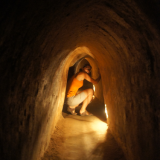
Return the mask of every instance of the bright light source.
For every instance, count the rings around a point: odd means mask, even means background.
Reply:
[[[93,84],[93,88],[95,94],[95,86]],[[93,97],[92,95],[93,99],[95,98],[94,94]]]
[[[100,133],[98,134],[102,134],[105,133],[108,127],[106,123],[101,121],[99,121],[97,120],[94,124],[94,129],[98,131]]]
[[[105,103],[105,109],[106,117],[108,118],[107,105]]]
[[[101,136],[104,134],[105,136],[108,128],[108,127],[107,123],[102,121],[98,118],[94,116],[92,116],[92,122],[94,122],[89,124],[93,127],[91,127],[93,132],[93,129],[97,135],[99,135],[98,139],[102,139],[101,140],[106,137]]]
[[[95,86],[93,84],[93,89],[95,93]]]

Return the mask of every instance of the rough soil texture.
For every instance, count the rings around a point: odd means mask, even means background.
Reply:
[[[107,123],[100,120],[97,115],[95,116],[84,116],[84,117],[77,115],[76,116],[68,114],[63,112],[63,118],[60,119],[52,136],[51,139],[49,146],[42,160],[106,160],[104,159],[113,160],[125,160],[124,156],[122,151],[116,142],[114,138],[110,132],[108,128]],[[95,109],[90,106],[90,110]],[[101,119],[102,119],[103,116],[101,114]],[[104,108],[99,108],[102,109]]]

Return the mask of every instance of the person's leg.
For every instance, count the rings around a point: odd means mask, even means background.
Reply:
[[[81,103],[83,102],[86,97],[86,95],[87,94],[83,93],[83,91],[81,92],[76,95],[72,97],[69,97],[67,100],[68,107],[67,110],[69,112],[73,115],[74,115],[78,114],[75,112],[75,108]]]
[[[83,113],[86,112],[85,115],[89,115],[89,114],[86,110],[87,105],[89,104],[93,96],[93,89],[87,89],[85,90],[84,90],[76,95],[76,96],[68,98],[67,104],[69,105],[67,110],[72,114],[75,115],[76,113],[75,114],[75,109],[79,104],[83,102],[82,107],[80,111],[80,116],[82,112]]]
[[[75,113],[75,108],[80,104],[73,106],[68,106],[67,111],[71,113],[73,115],[77,115],[76,111]]]
[[[68,106],[73,109],[74,109],[80,104],[73,106]]]
[[[87,96],[83,102],[82,106],[80,110],[80,115],[85,112],[86,112],[86,115],[90,115],[89,114],[86,110],[87,105],[89,104],[92,99],[93,95],[93,89],[87,89],[83,91],[86,95]]]

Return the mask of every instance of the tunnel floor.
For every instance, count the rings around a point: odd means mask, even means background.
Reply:
[[[51,138],[51,140],[49,146],[42,159],[43,160],[125,160],[125,159],[124,155],[121,149],[116,142],[109,129],[108,128],[106,121],[105,123],[104,109],[100,103],[99,104],[97,100],[93,100],[88,106],[88,110],[93,113],[93,116],[84,116],[84,117],[77,115],[71,115],[66,112],[64,108],[63,113],[63,118],[60,119]],[[78,112],[79,107],[76,111]],[[97,109],[98,106],[98,111]]]

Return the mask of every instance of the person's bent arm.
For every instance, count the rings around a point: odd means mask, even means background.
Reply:
[[[91,78],[88,74],[85,73],[84,78],[85,79],[90,82],[94,84],[96,84],[100,81],[101,77],[100,75],[97,79],[95,79]]]

